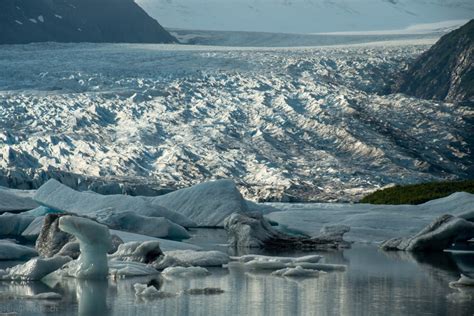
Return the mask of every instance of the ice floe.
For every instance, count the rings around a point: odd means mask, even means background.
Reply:
[[[297,266],[293,268],[286,268],[274,271],[272,274],[273,275],[281,276],[286,277],[316,277],[320,275],[320,271],[312,269],[305,269],[300,266]]]
[[[38,207],[38,203],[33,200],[34,191],[28,190],[22,190],[12,189],[4,187],[0,187],[0,212],[18,211],[22,211],[34,209],[34,208]]]
[[[474,287],[474,279],[469,277],[465,275],[461,275],[460,279],[456,281],[450,283],[449,285],[453,287]]]
[[[33,248],[26,246],[18,244],[13,241],[4,239],[0,241],[0,260],[23,260],[38,256],[37,251]]]
[[[474,238],[474,223],[468,221],[463,218],[456,217],[448,214],[446,214],[437,218],[431,223],[417,234],[409,237],[401,237],[390,239],[382,243],[381,249],[386,250],[420,251],[441,251],[450,247],[456,242],[465,242],[473,238]]]
[[[58,256],[50,258],[34,258],[26,262],[26,263],[14,266],[5,270],[0,270],[0,279],[5,280],[12,280],[31,281],[40,280],[49,274],[59,269],[65,264],[70,261],[71,261],[71,257]]]
[[[162,275],[166,277],[187,277],[206,276],[210,274],[210,273],[206,268],[200,267],[184,267],[176,266],[174,267],[169,267],[165,269],[161,272]]]
[[[234,213],[225,219],[225,228],[229,237],[229,244],[234,247],[239,248],[257,248],[280,249],[284,248],[303,249],[318,249],[341,248],[347,247],[351,244],[343,240],[343,235],[351,229],[343,225],[328,227],[323,227],[319,236],[315,237],[289,235],[272,227],[268,220],[264,218],[261,214],[245,214]]]
[[[23,232],[34,219],[34,217],[26,215],[18,214],[6,213],[0,214],[0,235],[6,236],[10,235],[11,236],[20,236]]]
[[[153,205],[163,206],[180,213],[191,219],[200,226],[223,226],[223,222],[226,217],[235,212],[247,212],[248,210],[246,202],[237,188],[233,180],[225,180],[212,181],[199,184],[163,195],[146,199],[150,200]]]
[[[185,227],[195,226],[195,223],[183,215],[161,206],[151,204],[140,197],[135,197],[124,195],[102,195],[93,193],[76,191],[66,186],[55,180],[51,179],[39,188],[34,195],[34,200],[43,205],[53,209],[65,211],[82,215],[93,215],[95,212],[106,209],[113,209],[117,212],[126,211],[132,211],[139,215],[157,217],[164,217],[175,223]]]
[[[107,252],[111,247],[111,239],[109,229],[105,226],[89,219],[72,216],[64,216],[59,219],[59,228],[63,231],[75,236],[79,242],[81,254],[77,260],[70,262],[67,270],[67,274],[78,278],[93,278],[91,279],[105,278],[108,274],[108,267]]]

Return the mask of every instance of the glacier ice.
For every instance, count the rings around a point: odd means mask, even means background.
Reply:
[[[451,282],[449,285],[453,287],[466,287],[464,286],[473,287],[474,285],[474,279],[462,274],[459,280]]]
[[[325,203],[300,204],[296,203],[287,204],[279,203],[270,204],[282,210],[265,214],[264,217],[293,229],[301,231],[311,236],[316,236],[324,226],[337,225],[345,225],[352,229],[344,235],[345,240],[366,243],[379,243],[392,238],[414,235],[432,222],[435,217],[443,215],[449,210],[450,214],[457,216],[471,211],[474,204],[474,194],[459,192],[449,196],[418,205],[381,205],[359,204]]]
[[[20,236],[23,232],[34,219],[35,217],[21,214],[6,213],[0,214],[0,235],[7,236],[11,235],[12,236]]]
[[[109,228],[156,237],[166,238],[180,240],[190,238],[190,236],[186,229],[179,225],[163,217],[150,217],[137,214],[133,211],[120,211],[118,212],[114,209],[109,208],[104,210],[100,210],[91,214],[97,221],[108,226]]]
[[[169,267],[164,269],[161,273],[163,276],[168,277],[189,277],[206,276],[210,274],[210,273],[207,269],[202,267],[196,266],[186,267],[177,266],[173,267]]]
[[[71,262],[67,269],[67,274],[77,278],[94,279],[105,278],[108,274],[108,268],[107,251],[112,247],[109,229],[105,226],[89,219],[73,216],[64,216],[59,218],[59,228],[65,232],[74,235],[80,243],[80,249],[81,253],[78,259]]]
[[[143,235],[122,231],[114,230],[110,230],[112,234],[116,235],[124,241],[125,243],[138,241],[141,242],[155,240],[160,242],[160,247],[163,251],[178,250],[184,250],[188,249],[195,250],[200,250],[201,247],[189,243],[176,241],[172,240],[157,238],[149,236]]]
[[[222,226],[225,218],[235,212],[246,212],[248,211],[246,202],[232,180],[228,179],[213,181],[198,184],[191,187],[182,189],[163,195],[146,199],[150,200],[153,205],[159,205],[178,212],[184,215],[194,221],[200,226]]]
[[[157,262],[153,265],[157,268],[162,268],[165,266],[164,262],[170,262],[174,261],[187,266],[214,267],[220,267],[229,262],[230,258],[226,253],[219,251],[212,250],[208,251],[181,250],[175,250],[173,251],[166,251],[162,262]]]
[[[40,233],[45,220],[44,216],[40,216],[35,218],[34,219],[24,230],[21,234],[21,236],[29,240],[36,240],[38,237]]]
[[[112,260],[129,261],[144,263],[148,264],[160,259],[164,255],[160,247],[160,241],[155,240],[141,242],[137,241],[133,242],[129,242],[119,245],[117,251],[109,256]]]
[[[0,212],[23,211],[30,210],[38,207],[38,203],[36,203],[32,198],[35,191],[12,189],[0,186]]]
[[[324,226],[318,237],[300,236],[293,236],[277,230],[260,214],[242,214],[234,213],[225,220],[224,225],[229,237],[229,244],[234,247],[239,248],[257,248],[280,249],[284,248],[307,249],[323,249],[348,247],[351,244],[343,240],[343,235],[351,229],[347,226],[340,225],[336,226]]]
[[[298,257],[282,257],[258,255],[245,255],[240,257],[231,257],[232,261],[230,261],[228,265],[229,267],[236,266],[240,266],[247,269],[256,270],[279,270],[289,268],[295,268],[298,266],[302,268],[316,270],[324,270],[322,269],[330,270],[332,266],[336,270],[341,270],[340,265],[324,264],[317,263],[322,257],[318,255],[314,255]]]
[[[38,254],[36,250],[30,247],[18,244],[10,240],[2,239],[0,242],[0,260],[23,260],[38,256]]]
[[[300,266],[297,266],[293,268],[286,268],[274,271],[272,274],[273,275],[288,277],[315,277],[319,276],[320,272],[320,271],[312,269],[305,269]]]
[[[58,253],[64,245],[74,240],[74,236],[63,231],[59,227],[59,219],[64,216],[67,216],[67,214],[47,214],[44,218],[35,246],[37,250],[40,255],[46,257],[50,257]]]
[[[40,280],[44,277],[60,268],[65,264],[70,261],[71,261],[71,257],[58,256],[50,258],[34,258],[30,260],[23,264],[20,264],[5,270],[0,270],[0,279],[7,280],[12,280],[31,281]]]
[[[124,211],[132,211],[139,215],[159,217],[164,217],[173,222],[185,227],[195,226],[195,223],[190,220],[182,214],[169,210],[162,206],[152,205],[140,197],[134,197],[123,195],[102,195],[94,193],[76,191],[66,186],[55,180],[51,179],[39,188],[34,195],[34,200],[43,205],[56,210],[60,210],[81,215],[91,215],[95,212],[106,209],[113,209],[117,212]]]
[[[463,218],[456,217],[452,215],[446,214],[437,218],[431,223],[414,236],[393,238],[383,242],[380,247],[384,250],[420,251],[442,251],[450,247],[456,242],[464,242],[474,238],[474,223],[468,221]]]

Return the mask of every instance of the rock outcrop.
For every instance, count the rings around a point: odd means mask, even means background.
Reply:
[[[403,72],[393,88],[393,92],[399,92],[425,99],[433,99],[454,102],[469,101],[474,102],[474,20],[472,20],[460,28],[449,33],[441,38],[438,42],[411,64],[407,70]]]
[[[0,3],[0,44],[17,44],[52,41],[59,42],[103,42],[152,43],[165,43],[178,42],[175,38],[166,31],[163,27],[132,0],[5,0]]]

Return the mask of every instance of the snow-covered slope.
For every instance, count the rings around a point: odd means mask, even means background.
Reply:
[[[4,46],[0,51],[0,168],[18,175],[17,184],[21,182],[22,170],[56,169],[105,178],[111,176],[150,182],[162,187],[183,187],[213,179],[234,178],[244,196],[264,200],[296,197],[301,200],[353,200],[370,190],[391,183],[407,183],[447,178],[472,176],[472,108],[411,98],[400,95],[378,95],[396,71],[422,52],[427,46],[371,46],[293,49],[248,49],[154,45],[64,44],[45,43],[25,46]]]
[[[166,27],[206,30],[254,31],[263,32],[300,33],[309,33],[343,31],[359,31],[401,29],[415,24],[436,22],[448,20],[471,19],[474,15],[474,2],[470,0],[227,0],[223,1],[213,0],[136,0],[144,9]]]

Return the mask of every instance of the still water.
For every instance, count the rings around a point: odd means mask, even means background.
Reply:
[[[46,284],[41,282],[21,283],[0,282],[0,290],[3,294],[0,300],[0,313],[16,312],[20,315],[218,315],[474,315],[474,288],[454,289],[449,287],[449,282],[458,280],[460,271],[471,274],[474,270],[474,254],[455,254],[445,253],[434,255],[415,256],[403,253],[385,253],[370,245],[354,245],[350,250],[318,253],[325,256],[325,263],[347,264],[347,271],[327,273],[316,278],[285,278],[273,276],[268,272],[246,271],[238,268],[226,269],[216,268],[210,269],[211,275],[205,277],[164,279],[162,291],[175,294],[171,297],[146,299],[136,298],[132,284],[146,282],[151,278],[141,278],[99,281],[90,281],[71,279]],[[194,231],[195,237],[190,241],[211,249],[222,249],[226,234],[217,230]],[[52,291],[59,293],[64,297],[58,301],[45,301],[9,298],[4,294],[29,295]],[[225,293],[210,295],[196,295],[182,294],[182,290],[207,287],[221,288]],[[302,255],[302,253],[283,253],[280,255]]]

